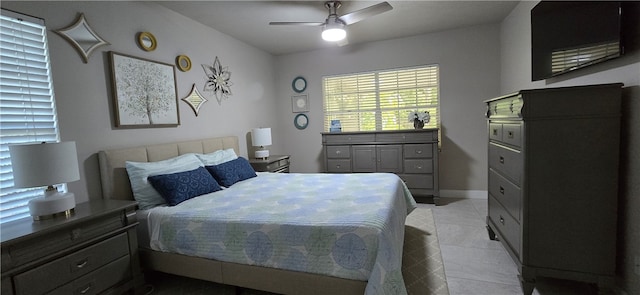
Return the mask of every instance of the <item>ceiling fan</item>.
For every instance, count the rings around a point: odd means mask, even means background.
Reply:
[[[345,27],[365,19],[385,12],[393,9],[393,7],[386,1],[340,16],[338,16],[337,11],[341,6],[341,1],[326,1],[324,5],[329,11],[329,15],[324,22],[270,22],[269,25],[286,25],[309,26],[323,26],[322,37],[324,40],[333,42],[340,41],[346,38],[346,34]]]

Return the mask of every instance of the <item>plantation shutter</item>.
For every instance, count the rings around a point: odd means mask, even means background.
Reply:
[[[42,194],[42,188],[14,188],[12,170],[8,146],[14,144],[33,142],[59,142],[59,137],[50,70],[50,64],[47,44],[46,31],[43,20],[2,9],[0,28],[0,178],[1,185],[0,196],[0,223],[9,221],[29,216],[28,201],[33,198]]]
[[[324,77],[323,81],[324,123],[324,130],[328,131],[332,120],[340,120],[342,132],[356,131],[396,130],[413,129],[413,122],[408,120],[410,112],[417,111],[428,111],[431,117],[425,128],[440,128],[439,101],[439,70],[437,64],[420,67],[380,71],[376,72]]]

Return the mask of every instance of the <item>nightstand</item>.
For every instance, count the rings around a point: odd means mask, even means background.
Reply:
[[[118,294],[140,290],[144,282],[139,263],[136,230],[138,223],[136,216],[137,203],[132,201],[110,200],[94,200],[76,205],[74,214],[68,218],[57,218],[39,221],[33,221],[30,217],[1,224],[1,294],[94,294],[103,293]]]
[[[258,172],[268,172],[285,173],[289,173],[290,161],[290,155],[272,155],[265,159],[249,159],[249,161],[254,170]]]

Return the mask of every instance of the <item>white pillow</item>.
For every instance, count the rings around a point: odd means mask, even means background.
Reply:
[[[152,186],[148,180],[149,176],[168,174],[193,170],[204,165],[202,163],[193,152],[166,160],[154,162],[135,162],[127,161],[125,166],[131,183],[132,191],[140,209],[149,209],[159,205],[165,204],[165,200],[162,197]]]
[[[238,158],[233,148],[228,149],[215,151],[216,152],[205,154],[195,154],[205,166],[218,165]]]

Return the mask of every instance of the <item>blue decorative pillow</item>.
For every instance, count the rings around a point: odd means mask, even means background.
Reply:
[[[206,166],[206,168],[220,185],[228,187],[239,181],[245,180],[257,176],[254,170],[246,158],[238,157],[237,159],[226,162],[218,165]]]
[[[161,195],[169,206],[174,206],[189,199],[205,194],[221,190],[221,188],[212,176],[204,167],[200,167],[194,170],[169,174],[149,176],[148,179],[151,184]]]

